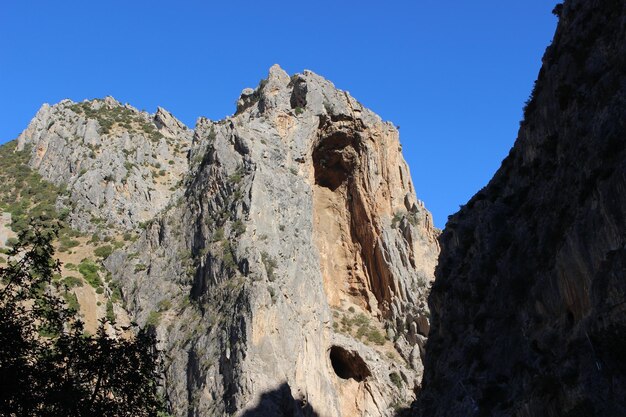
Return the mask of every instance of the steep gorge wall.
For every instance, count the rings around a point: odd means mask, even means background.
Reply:
[[[415,270],[423,280],[422,286],[427,282],[434,267],[436,258],[432,256],[420,256],[416,259],[414,247],[400,241],[398,263],[387,260],[389,251],[382,236],[384,228],[389,227],[388,220],[395,216],[398,223],[400,215],[411,220],[421,231],[421,236],[433,244],[436,233],[430,216],[415,199],[408,168],[402,158],[395,128],[385,124],[367,127],[357,119],[338,120],[325,116],[320,120],[320,131],[311,156],[314,170],[314,182],[313,189],[315,228],[314,233],[322,260],[322,272],[329,301],[332,306],[339,306],[343,303],[352,303],[371,312],[391,316],[392,299],[405,300],[412,289],[406,288],[407,282],[393,278],[400,275],[389,269],[395,266]]]
[[[257,415],[389,416],[413,400],[422,375],[421,357],[428,332],[428,311],[425,300],[439,250],[431,215],[416,198],[408,168],[402,157],[397,130],[323,78],[309,71],[290,77],[276,65],[256,89],[244,89],[234,115],[218,122],[200,118],[192,132],[162,109],[152,116],[109,99],[44,107],[19,140],[20,146],[33,144],[31,166],[52,182],[68,185],[68,194],[58,204],[70,203],[72,222],[83,231],[109,233],[137,230],[140,236],[104,260],[105,270],[120,287],[129,316],[140,324],[154,326],[165,360],[164,392],[174,416]]]
[[[626,155],[626,3],[618,0],[570,0],[555,9],[561,18],[551,47],[547,48],[532,99],[527,106],[516,143],[494,178],[449,220],[440,240],[442,250],[430,299],[432,326],[427,346],[424,385],[417,407],[423,416],[626,416]]]
[[[273,67],[269,76],[256,90],[244,90],[236,116],[219,122],[200,121],[194,133],[191,171],[183,198],[162,217],[148,226],[148,234],[130,250],[140,254],[135,259],[119,252],[109,260],[110,269],[126,286],[130,308],[141,321],[155,312],[161,316],[157,331],[171,360],[165,389],[177,415],[191,409],[196,416],[257,411],[261,415],[298,415],[291,407],[328,416],[392,415],[395,407],[410,400],[421,376],[420,349],[415,321],[424,316],[423,295],[438,252],[430,215],[416,203],[405,162],[400,157],[397,131],[327,81],[309,72],[291,78],[278,67]],[[361,317],[364,335],[360,335],[345,322]],[[393,212],[397,212],[404,229],[391,227]],[[147,266],[132,277],[126,275],[138,263]],[[164,293],[170,302],[168,311],[160,311]],[[415,238],[410,243],[403,237],[402,229]],[[413,299],[406,288],[418,290]],[[349,257],[349,261],[337,269],[336,265]],[[404,218],[411,214],[415,227]],[[373,260],[377,250],[384,259]],[[364,271],[355,279],[354,270]],[[360,290],[351,292],[356,282]]]

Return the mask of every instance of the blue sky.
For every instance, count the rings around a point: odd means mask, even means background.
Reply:
[[[399,126],[405,156],[410,166],[417,194],[432,212],[437,226],[444,227],[447,218],[489,181],[514,142],[523,108],[541,64],[541,56],[551,40],[557,22],[551,11],[557,0],[501,1],[432,0],[392,1],[223,1],[92,1],[5,0],[0,6],[0,143],[13,139],[23,130],[43,102],[54,103],[68,97],[76,101],[109,95],[138,108],[154,111],[159,104],[191,127],[200,115],[216,120],[233,113],[236,99],[243,88],[256,85],[272,64],[279,63],[289,74],[308,69],[326,77],[386,119]]]

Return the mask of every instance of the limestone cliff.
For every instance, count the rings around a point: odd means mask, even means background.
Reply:
[[[532,99],[528,103],[516,143],[494,178],[449,220],[440,240],[442,250],[429,302],[432,314],[432,328],[427,346],[425,379],[418,406],[423,416],[626,416],[626,130],[624,114],[626,107],[626,3],[618,0],[570,0],[554,9],[561,18],[552,44],[546,51]]]
[[[66,100],[53,106],[45,105],[41,108],[26,130],[17,138],[17,149],[21,150],[27,145],[32,145],[32,156],[29,165],[40,173],[44,179],[67,189],[67,196],[58,202],[70,210],[70,224],[82,231],[99,231],[105,234],[110,227],[122,230],[131,230],[139,224],[152,218],[171,200],[171,196],[178,188],[183,175],[187,170],[187,153],[191,140],[192,132],[161,107],[154,115],[139,111],[128,105],[123,105],[109,97],[105,99],[76,103]]]
[[[125,309],[138,324],[154,326],[165,358],[164,392],[174,416],[254,415],[387,416],[412,401],[421,380],[423,347],[430,327],[425,299],[438,255],[437,232],[430,214],[416,198],[408,168],[402,156],[397,130],[323,78],[309,71],[290,77],[276,65],[258,87],[243,90],[234,115],[218,122],[200,118],[191,131],[162,109],[152,116],[110,99],[80,103],[63,102],[52,107],[44,106],[19,140],[20,147],[33,144],[30,165],[50,181],[67,185],[67,192],[57,203],[71,208],[71,221],[79,230],[104,233],[139,229],[140,236],[106,258],[104,268],[121,288]]]

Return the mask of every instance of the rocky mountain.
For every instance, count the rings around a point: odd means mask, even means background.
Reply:
[[[83,279],[100,284],[75,288],[98,293],[95,298],[79,297],[81,312],[97,303],[94,319],[105,314],[154,327],[164,358],[163,392],[174,416],[258,415],[287,416],[391,416],[414,399],[423,371],[421,360],[430,325],[426,299],[439,251],[438,230],[433,227],[431,215],[416,198],[408,168],[402,156],[397,130],[325,79],[309,71],[290,76],[276,65],[255,89],[243,89],[235,115],[216,122],[201,117],[192,131],[163,109],[149,115],[109,98],[75,103],[67,100],[52,106],[44,105],[17,141],[16,152],[35,173],[30,182],[34,190],[41,189],[39,180],[59,188],[54,204],[68,226],[64,256],[74,256]],[[23,217],[23,208],[8,204],[10,214]]]
[[[164,208],[178,189],[183,176],[188,170],[187,152],[191,144],[192,132],[161,107],[153,116],[127,105],[123,106],[112,98],[103,99],[76,103],[65,100],[53,106],[43,105],[26,130],[17,138],[17,151],[22,150],[27,145],[31,145],[33,154],[29,162],[30,167],[38,171],[44,180],[67,187],[69,199],[60,203],[71,208],[69,224],[82,231],[96,231],[99,224],[124,230],[132,230],[140,223],[151,219]]]
[[[432,314],[432,325],[426,351],[424,386],[417,407],[422,416],[626,416],[626,118],[626,3],[615,0],[569,0],[554,9],[560,20],[552,45],[548,48],[515,145],[492,180],[449,220],[440,240],[442,250],[429,302]]]

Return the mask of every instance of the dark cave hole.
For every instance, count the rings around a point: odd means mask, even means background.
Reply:
[[[323,138],[314,150],[312,155],[313,159],[315,174],[315,183],[319,185],[330,189],[334,191],[351,177],[357,164],[358,156],[355,145],[356,141],[354,137],[349,135],[344,132],[336,132],[324,138]]]
[[[339,346],[332,346],[330,350],[330,360],[336,375],[343,379],[353,379],[360,382],[372,375],[363,359],[359,355],[357,352],[347,350]]]

